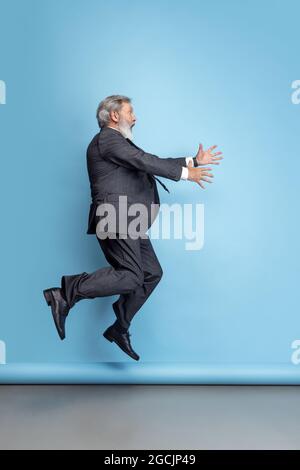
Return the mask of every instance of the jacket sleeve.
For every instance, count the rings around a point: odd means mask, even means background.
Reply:
[[[187,167],[186,158],[184,157],[180,157],[178,158],[174,158],[173,160],[178,162],[181,166],[183,166]],[[193,159],[193,163],[194,167],[195,167],[199,166],[197,162],[197,161],[196,157],[192,157]]]
[[[173,158],[173,160],[182,166],[186,167],[187,166],[185,157],[179,157],[177,158]]]
[[[155,155],[143,151],[143,150],[132,145],[122,136],[115,135],[104,142],[97,141],[100,154],[103,158],[123,167],[130,169],[142,171],[155,175],[164,177],[176,181],[180,180],[182,171],[183,161],[185,159],[179,158],[161,158]]]

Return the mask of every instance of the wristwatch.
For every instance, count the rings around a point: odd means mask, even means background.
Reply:
[[[197,159],[198,158],[194,157],[193,158],[194,167],[200,166],[199,165],[197,161]]]

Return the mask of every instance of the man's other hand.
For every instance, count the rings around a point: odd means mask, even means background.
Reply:
[[[205,165],[210,164],[219,165],[219,160],[223,160],[223,157],[217,157],[218,155],[222,155],[222,152],[211,153],[213,152],[213,150],[218,146],[216,145],[212,146],[206,150],[204,150],[202,144],[199,144],[199,148],[196,157],[199,166],[200,165]]]
[[[201,186],[201,188],[205,189],[205,187],[201,181],[205,181],[211,183],[213,182],[208,178],[213,178],[213,176],[211,172],[211,168],[207,167],[203,167],[201,168],[197,167],[193,167],[192,162],[189,162],[188,167],[188,180],[195,182]]]

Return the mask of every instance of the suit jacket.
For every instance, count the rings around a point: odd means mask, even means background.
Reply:
[[[149,218],[145,222],[148,230],[153,223],[158,211],[151,216],[151,204],[161,205],[154,175],[161,176],[176,181],[181,180],[182,166],[186,166],[186,161],[184,157],[176,158],[162,158],[143,151],[130,140],[125,138],[119,131],[105,126],[93,138],[87,148],[87,166],[90,183],[92,201],[90,207],[87,234],[96,234],[96,224],[105,216],[96,215],[97,207],[103,203],[109,203],[113,205],[116,211],[116,233],[129,233],[118,225],[120,208],[119,196],[127,196],[128,205],[141,202],[147,206]],[[137,216],[127,216],[127,225]],[[158,180],[167,191],[169,190]]]

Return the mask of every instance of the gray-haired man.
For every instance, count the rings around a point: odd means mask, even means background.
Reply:
[[[97,109],[97,119],[101,131],[94,136],[87,149],[87,164],[91,190],[92,202],[90,208],[87,234],[95,234],[106,259],[110,266],[101,268],[92,273],[85,272],[73,275],[64,275],[61,279],[61,286],[44,290],[44,296],[51,309],[56,328],[61,339],[65,339],[65,321],[70,309],[81,299],[115,295],[119,295],[118,300],[112,304],[117,319],[102,335],[111,342],[115,342],[126,354],[136,360],[140,358],[131,346],[129,329],[132,319],[148,298],[161,279],[163,272],[150,240],[146,232],[152,224],[157,214],[160,203],[156,180],[168,191],[166,187],[156,176],[160,176],[176,181],[182,179],[196,182],[204,189],[203,181],[211,183],[211,168],[202,165],[219,164],[221,152],[212,153],[216,146],[204,151],[201,144],[195,157],[164,158],[145,152],[132,142],[132,129],[136,122],[136,119],[130,98],[120,95],[112,95],[102,100]],[[146,210],[140,219],[141,229],[138,236],[129,230],[133,217],[123,203],[124,197],[130,206],[137,204]],[[103,207],[113,209],[115,217],[111,218],[116,223],[113,227],[102,222],[108,222],[104,215]]]

